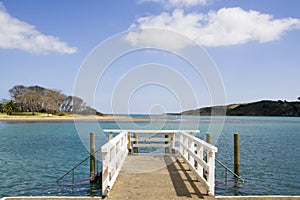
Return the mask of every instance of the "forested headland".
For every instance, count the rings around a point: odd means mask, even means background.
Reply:
[[[11,99],[0,103],[0,111],[8,114],[9,116],[15,112],[30,112],[33,116],[36,112],[43,113],[63,115],[66,113],[78,114],[87,115],[103,115],[95,109],[87,105],[81,98],[74,96],[64,94],[60,91],[55,89],[50,89],[39,86],[31,86],[17,85],[12,88],[9,91]]]
[[[185,111],[179,114],[184,115],[224,115],[225,112],[227,116],[283,116],[296,117],[300,117],[300,96],[297,101],[291,102],[279,100],[278,101],[264,100],[255,102],[239,104],[233,104],[225,106],[220,106],[206,107],[194,110]]]

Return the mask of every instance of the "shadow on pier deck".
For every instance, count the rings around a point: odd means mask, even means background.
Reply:
[[[179,159],[171,155],[159,155],[155,156],[143,155],[132,155],[127,157],[112,191],[110,192],[109,199],[182,199],[188,198],[189,199],[210,198],[205,193],[206,191],[193,173],[183,161],[183,159]]]

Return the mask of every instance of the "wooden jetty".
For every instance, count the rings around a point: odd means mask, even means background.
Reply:
[[[218,151],[216,147],[194,136],[200,130],[104,130],[104,132],[110,134],[110,141],[101,147],[102,155],[102,197],[109,196],[110,199],[180,199],[188,198],[191,199],[195,198],[197,199],[205,197],[208,198],[213,197],[215,188],[215,153]],[[143,153],[139,152],[141,148],[151,148],[160,149],[153,152]]]

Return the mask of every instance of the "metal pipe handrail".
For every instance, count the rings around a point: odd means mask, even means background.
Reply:
[[[244,179],[235,173],[229,168],[216,158],[214,159],[224,168],[232,174],[243,182],[245,182],[245,179]]]
[[[59,181],[69,174],[69,173],[74,172],[74,170],[82,164],[87,160],[91,157],[90,156],[94,155],[98,152],[102,150],[101,149],[100,147],[98,150],[91,154],[81,161],[71,169],[68,171],[63,175],[59,178],[58,178],[56,182],[58,183]],[[71,179],[74,180],[74,177]]]

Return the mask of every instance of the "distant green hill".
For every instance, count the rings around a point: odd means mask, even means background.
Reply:
[[[300,101],[294,102],[281,101],[281,100],[277,101],[263,100],[263,101],[241,104],[233,104],[225,106],[221,106],[207,107],[194,110],[185,111],[179,114],[184,115],[211,115],[212,107],[214,112],[213,116],[214,115],[222,115],[223,112],[224,114],[224,109],[226,109],[226,115],[231,116],[287,116],[300,117]]]

